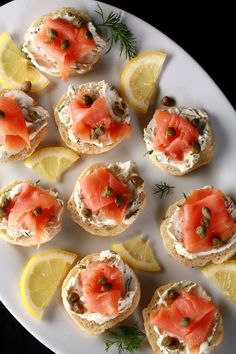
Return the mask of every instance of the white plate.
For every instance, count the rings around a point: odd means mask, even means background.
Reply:
[[[233,337],[235,330],[236,307],[229,303],[219,291],[203,277],[198,269],[191,269],[178,264],[168,256],[162,244],[159,229],[161,217],[169,204],[182,197],[182,192],[187,193],[190,189],[212,184],[231,194],[235,192],[235,174],[236,170],[235,159],[236,139],[235,141],[236,119],[234,110],[220,90],[196,62],[170,39],[145,22],[125,12],[124,17],[138,40],[140,52],[148,50],[162,50],[167,52],[169,56],[164,70],[161,76],[159,97],[170,94],[176,98],[179,105],[201,107],[207,110],[211,118],[217,142],[217,150],[213,161],[207,166],[185,177],[172,177],[162,172],[149,163],[147,157],[144,157],[145,149],[142,139],[142,129],[151,117],[141,120],[132,112],[133,133],[131,139],[127,139],[112,151],[100,156],[83,158],[73,169],[66,173],[61,183],[55,186],[66,201],[71,193],[73,185],[79,173],[89,164],[99,161],[111,162],[119,160],[124,161],[130,159],[136,161],[141,175],[145,179],[148,201],[146,209],[130,229],[119,237],[111,239],[96,238],[86,233],[72,221],[66,212],[62,233],[48,244],[41,247],[40,251],[52,248],[65,248],[77,252],[82,256],[92,252],[110,248],[113,242],[122,241],[138,232],[148,236],[162,267],[162,272],[155,274],[139,273],[142,286],[142,297],[139,311],[148,303],[156,287],[173,280],[190,279],[198,282],[209,291],[222,313],[224,319],[225,337],[223,344],[214,353],[234,354]],[[35,320],[25,311],[20,297],[19,282],[22,270],[26,261],[39,250],[33,248],[29,249],[12,246],[0,240],[0,299],[24,327],[49,348],[57,353],[78,353],[78,352],[99,354],[104,352],[103,336],[93,339],[86,337],[72,321],[64,310],[59,295],[53,300],[42,321]],[[3,6],[0,11],[0,32],[9,31],[13,38],[20,45],[23,39],[23,34],[32,21],[44,14],[63,6],[71,6],[78,7],[95,17],[96,2],[87,0],[19,0]],[[103,57],[92,73],[70,80],[74,83],[106,79],[115,85],[119,85],[119,78],[125,59],[119,57],[119,51],[117,47]],[[16,178],[28,178],[35,181],[39,178],[24,166],[22,162],[1,165],[0,182],[1,186]],[[53,79],[53,85],[38,96],[39,102],[51,111],[54,104],[65,91],[68,86],[59,80]],[[172,195],[161,201],[157,195],[153,195],[153,186],[163,180],[177,187]],[[44,145],[53,145],[60,142],[56,127],[50,121],[50,130]],[[152,353],[146,343],[138,353]],[[103,9],[107,12],[115,9],[102,3]],[[135,315],[131,321],[137,318],[141,321],[140,312]],[[42,185],[48,186],[47,182]]]

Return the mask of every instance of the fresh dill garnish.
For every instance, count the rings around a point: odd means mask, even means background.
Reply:
[[[106,332],[110,337],[110,339],[106,339],[105,342],[105,351],[108,352],[110,348],[114,345],[116,346],[119,354],[126,353],[128,353],[133,354],[135,350],[139,348],[142,342],[146,336],[144,332],[143,332],[139,329],[137,324],[135,324],[131,326],[123,325],[119,326],[117,331],[115,332],[116,331],[107,330]]]
[[[137,46],[136,39],[124,21],[121,17],[121,12],[117,13],[112,11],[105,17],[103,10],[99,4],[97,4],[98,8],[97,13],[101,18],[102,22],[95,25],[99,27],[103,27],[107,28],[110,32],[110,38],[106,41],[110,43],[107,53],[110,51],[114,43],[119,42],[120,46],[120,55],[125,54],[126,58],[131,59],[136,55],[137,50]]]
[[[161,200],[164,196],[170,195],[169,194],[172,190],[173,188],[174,190],[175,186],[171,186],[166,183],[161,181],[160,184],[155,184],[154,190],[153,194],[159,194],[160,192],[160,196]]]
[[[187,196],[184,192],[182,193],[185,200],[187,198]]]

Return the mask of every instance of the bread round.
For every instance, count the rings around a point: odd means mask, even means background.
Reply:
[[[12,238],[8,233],[6,228],[3,228],[0,224],[0,237],[9,243],[16,245],[25,247],[38,246],[39,244],[38,240],[37,240],[36,236],[28,236],[30,237],[23,236],[16,238]],[[40,244],[42,244],[48,242],[53,238],[60,232],[62,227],[61,227],[63,212],[63,207],[62,205],[62,209],[57,220],[55,220],[53,225],[49,227],[45,228],[40,236]],[[16,180],[14,180],[0,190],[0,195],[1,195],[6,191],[13,188],[18,184],[27,182],[32,183],[28,181]]]
[[[153,155],[154,154],[147,154],[149,159],[153,165],[154,164],[157,167],[166,172],[172,175],[179,176],[185,175],[202,166],[208,164],[211,160],[214,154],[216,146],[215,142],[215,138],[212,129],[210,120],[209,119],[207,120],[208,126],[208,138],[206,142],[205,148],[201,151],[199,155],[199,159],[197,161],[192,167],[188,168],[187,167],[185,171],[182,171],[176,167],[171,165],[171,164],[159,162]],[[170,109],[167,110],[171,112],[172,112],[172,109],[174,113],[174,108]],[[180,110],[183,108],[179,108]]]
[[[182,199],[169,206],[164,219],[161,224],[160,230],[163,242],[168,254],[172,257],[178,262],[190,267],[200,267],[205,265],[210,262],[217,264],[222,263],[232,257],[236,252],[236,243],[231,245],[230,247],[224,250],[219,251],[219,252],[206,255],[200,255],[194,259],[190,259],[182,255],[178,254],[176,250],[174,241],[168,232],[168,225],[172,216],[180,206],[184,203],[185,199]]]
[[[140,284],[134,272],[132,270],[132,276],[135,282],[135,287],[134,285],[135,293],[133,297],[132,303],[114,318],[109,320],[102,324],[99,324],[93,321],[90,321],[75,314],[72,311],[68,310],[69,307],[67,299],[67,290],[69,286],[71,278],[78,275],[79,269],[77,265],[70,270],[63,283],[62,288],[62,293],[61,293],[64,306],[66,310],[69,315],[76,323],[81,329],[91,335],[98,335],[102,333],[106,330],[116,325],[121,322],[125,319],[132,314],[138,305],[140,298]],[[89,264],[93,262],[99,261],[99,253],[95,253],[87,256],[78,263],[81,265],[85,265]]]
[[[80,216],[78,212],[77,213],[77,208],[74,199],[74,193],[76,193],[76,184],[67,205],[68,209],[71,214],[73,220],[89,233],[96,236],[107,237],[111,237],[119,234],[123,232],[132,225],[130,224],[126,224],[124,223],[116,225],[98,226],[90,223],[89,220],[84,221]],[[101,163],[97,163],[90,166],[82,172],[78,178],[78,180],[89,172],[91,172],[99,167],[106,167],[110,164]],[[146,204],[146,195],[143,191],[140,195],[140,200],[141,202],[139,210],[136,215],[136,218],[141,211],[142,211]]]
[[[157,333],[155,332],[153,327],[150,322],[150,314],[152,310],[156,308],[156,305],[158,301],[164,292],[174,285],[179,283],[172,282],[160,287],[155,291],[153,296],[150,302],[146,308],[144,308],[143,313],[145,331],[147,336],[148,341],[154,353],[161,354],[163,353],[157,343]],[[224,333],[223,326],[223,321],[221,315],[219,314],[217,318],[217,326],[213,336],[210,342],[211,347],[212,349],[219,345],[223,338]],[[197,287],[203,296],[204,297],[210,300],[210,298],[204,290],[198,285],[197,286]],[[182,283],[186,285],[186,282]],[[191,354],[191,352],[188,353]]]
[[[60,135],[62,139],[68,147],[77,152],[81,154],[98,154],[106,152],[112,149],[120,143],[125,137],[122,137],[114,143],[106,145],[100,146],[80,140],[78,142],[74,142],[70,139],[68,130],[66,126],[62,123],[60,119],[58,110],[60,106],[67,102],[67,105],[69,105],[70,101],[68,102],[69,97],[67,92],[59,100],[54,108],[54,116],[55,122],[58,128]],[[87,93],[87,88],[89,88],[89,91],[94,91],[94,93],[98,92],[99,88],[104,85],[107,85],[111,87],[112,86],[107,84],[103,81],[99,82],[92,82],[80,85],[77,90],[79,91]],[[122,99],[122,103],[125,109],[125,114],[127,114],[128,110],[126,103]]]
[[[0,157],[0,162],[12,162],[25,159],[32,154],[37,147],[44,138],[48,130],[48,124],[46,124],[35,136],[31,141],[30,139],[30,147],[26,147],[20,151],[15,154]],[[10,89],[1,89],[0,91],[0,95],[13,90]],[[32,106],[39,106],[34,99],[33,102]],[[21,90],[14,89],[14,91],[18,91],[21,92]]]
[[[48,68],[48,66],[40,64],[38,60],[37,55],[31,46],[32,36],[36,35],[37,31],[37,27],[43,24],[47,19],[54,18],[61,18],[69,13],[73,16],[86,22],[91,22],[91,17],[85,13],[77,9],[69,7],[64,7],[45,15],[42,16],[33,22],[26,32],[24,36],[24,43],[22,49],[26,56],[31,62],[35,66],[41,71],[53,76],[57,77],[61,77],[61,74],[58,68]],[[93,52],[94,52],[93,62],[88,64],[81,64],[76,68],[71,67],[69,76],[82,75],[92,70],[94,64],[98,61],[101,56],[106,43],[95,31],[93,34],[96,42],[96,46]]]

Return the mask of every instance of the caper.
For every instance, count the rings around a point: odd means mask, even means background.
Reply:
[[[167,96],[164,96],[161,100],[161,104],[165,106],[169,106],[168,107],[176,105],[175,104],[175,99],[171,97]]]
[[[134,175],[130,177],[129,180],[130,181],[131,181],[133,185],[137,188],[142,186],[144,182],[144,180],[140,177],[136,175]]]
[[[202,209],[202,213],[205,218],[210,219],[211,215],[211,210],[207,207],[203,207]]]
[[[195,119],[191,120],[191,124],[198,129],[200,133],[205,129],[206,123],[206,122],[198,118],[193,118]]]
[[[86,33],[87,38],[91,40],[93,39],[93,33],[92,35],[91,31],[88,30]]]
[[[72,304],[72,310],[77,313],[82,314],[80,313],[84,313],[84,308],[83,304],[79,301]]]
[[[207,218],[205,217],[201,219],[200,224],[203,228],[208,228],[210,224],[210,220]]]
[[[176,134],[176,132],[174,128],[173,127],[169,127],[168,129],[167,127],[166,133],[167,137],[174,137]]]
[[[99,284],[106,284],[107,282],[107,278],[105,277],[100,277],[100,279],[99,277],[97,281],[98,283]]]
[[[119,106],[121,105],[117,102],[116,101],[112,108],[115,115],[119,117],[123,116],[124,114],[124,109]]]
[[[37,120],[38,118],[39,120],[39,116],[37,112],[35,111],[30,111],[29,117],[27,117],[27,120],[31,122],[33,122]]]
[[[64,50],[68,49],[70,46],[70,41],[66,39],[63,39],[61,42],[61,48]]]
[[[24,81],[21,87],[21,90],[26,93],[30,92],[32,87],[31,81]]]
[[[100,136],[104,135],[105,131],[105,129],[102,125],[101,127],[97,127],[97,128],[91,130],[91,137],[92,139],[96,139]]]
[[[106,283],[101,286],[101,291],[105,292],[110,290],[112,287],[112,283]]]
[[[110,186],[106,186],[103,190],[101,194],[102,194],[103,197],[110,197],[112,195],[113,191],[111,187]]]
[[[191,144],[191,149],[193,154],[199,154],[201,151],[201,144],[200,146],[199,142],[195,142]]]
[[[90,218],[92,216],[92,212],[89,208],[85,208],[83,211],[83,215],[87,218]]]
[[[117,194],[114,201],[117,206],[120,207],[125,203],[125,199],[124,199],[123,195],[119,194]]]
[[[207,230],[205,226],[201,225],[197,227],[196,230],[196,234],[202,239],[206,238],[207,232]]]
[[[185,317],[181,319],[180,324],[181,326],[186,327],[190,324],[190,320],[192,320],[188,317]]]
[[[73,292],[72,292],[68,295],[67,299],[69,303],[74,303],[78,301],[79,299],[79,295],[77,293]]]
[[[174,350],[174,349],[178,349],[180,347],[180,343],[178,339],[174,337],[167,336],[166,338],[165,336],[161,343],[164,346]]]
[[[83,103],[87,106],[91,106],[93,103],[94,102],[91,96],[85,94],[82,98]]]
[[[36,216],[40,216],[42,214],[43,210],[41,207],[38,207],[36,208],[31,212]]]
[[[4,118],[5,116],[5,112],[1,110],[0,111],[0,119]]]
[[[223,243],[223,242],[222,238],[218,236],[214,236],[212,239],[212,243],[214,247],[220,247]]]
[[[48,34],[50,38],[50,39],[54,40],[58,38],[58,32],[57,31],[53,29],[49,29]]]
[[[171,345],[172,341],[172,337],[168,336],[164,338],[161,343],[162,346],[169,347]]]
[[[179,294],[176,290],[172,289],[168,291],[168,296],[167,294],[168,298],[169,299],[173,300],[176,299],[179,295]]]

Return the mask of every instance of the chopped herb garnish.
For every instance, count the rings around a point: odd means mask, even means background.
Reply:
[[[144,155],[144,156],[149,155],[151,155],[153,152],[153,150],[151,150],[147,151]]]
[[[187,195],[183,192],[182,194],[183,194],[184,199],[187,199]]]
[[[38,207],[36,208],[31,212],[36,216],[40,216],[42,214],[43,210],[41,207]]]
[[[155,184],[154,190],[153,194],[159,194],[160,192],[160,197],[161,199],[165,196],[169,195],[173,188],[174,190],[175,186],[171,186],[166,183],[161,181],[160,184]]]
[[[106,186],[102,191],[102,193],[101,193],[103,197],[110,197],[112,195],[113,191],[111,187],[110,186]]]

